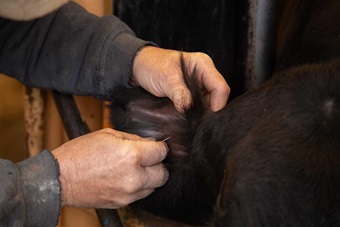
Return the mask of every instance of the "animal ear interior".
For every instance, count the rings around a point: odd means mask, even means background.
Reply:
[[[116,129],[127,132],[137,134],[143,137],[149,137],[158,140],[162,140],[166,138],[171,134],[169,126],[175,127],[183,117],[181,114],[176,111],[171,101],[165,98],[156,98],[140,88],[133,88],[128,90],[130,98],[124,101],[124,103],[118,103],[121,105],[117,105],[117,102],[111,104],[112,115],[111,113],[111,119]]]

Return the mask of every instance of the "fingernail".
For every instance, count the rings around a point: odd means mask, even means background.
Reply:
[[[165,174],[164,172],[163,186],[168,180],[169,178],[169,171],[164,167]]]
[[[169,150],[167,144],[166,145],[165,141],[162,141],[164,145],[162,151],[162,157],[164,157],[164,159],[167,155]]]

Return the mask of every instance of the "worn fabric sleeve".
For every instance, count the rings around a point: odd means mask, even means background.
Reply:
[[[139,50],[146,45],[154,45],[153,43],[138,39],[130,28],[113,15],[98,17],[89,13],[75,2],[70,2],[57,11],[37,20],[22,22],[0,19],[0,72],[16,78],[26,85],[46,89],[55,89],[61,92],[82,95],[92,95],[98,98],[104,98],[107,92],[117,85],[128,85],[134,57]]]
[[[45,150],[36,156],[19,163],[17,165],[7,160],[0,159],[0,179],[1,183],[0,192],[0,226],[29,226],[40,227],[57,226],[59,214],[61,204],[59,174],[59,167],[57,162],[49,151]]]

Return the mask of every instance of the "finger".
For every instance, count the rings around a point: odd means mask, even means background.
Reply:
[[[139,135],[129,133],[116,130],[108,128],[106,129],[102,129],[106,132],[115,137],[121,139],[136,141],[154,141],[154,139],[152,138],[145,138],[138,136]]]
[[[209,105],[212,111],[217,111],[223,108],[226,104],[230,93],[230,89],[224,78],[218,71],[215,66],[213,61],[208,55],[201,53],[194,55],[187,54],[185,63],[187,68],[192,72],[194,72],[197,77],[198,82],[204,90],[208,93],[209,100]]]
[[[169,173],[168,171],[163,164],[156,164],[158,165],[148,166],[150,167],[145,167],[145,175],[144,173],[145,178],[144,183],[145,181],[144,188],[147,189],[152,189],[157,188],[162,186],[167,182],[169,177]]]
[[[180,85],[176,88],[176,89],[171,92],[173,93],[169,95],[170,98],[174,104],[176,110],[182,113],[184,113],[184,110],[189,108],[192,102],[192,99],[191,94],[189,90],[185,84],[184,83]]]
[[[144,198],[148,196],[153,192],[154,192],[154,189],[149,189],[142,189],[138,191],[131,194],[125,194],[119,198],[119,202],[115,201],[110,204],[104,205],[106,204],[102,204],[95,207],[100,208],[116,209],[122,207],[124,207],[136,201]]]
[[[214,68],[209,67],[210,70],[208,70],[204,71],[201,75],[201,80],[202,85],[204,88],[209,94],[209,99],[210,107],[212,111],[217,111],[223,108],[226,104],[230,93],[230,89],[228,85],[222,75]]]
[[[144,189],[139,191],[135,193],[131,199],[125,206],[130,204],[136,201],[144,198],[148,196],[153,192],[154,192],[154,189],[146,188],[148,189]]]
[[[145,167],[147,166],[151,166],[159,163],[163,161],[167,155],[168,153],[168,148],[165,142],[160,141],[158,142],[146,140],[144,141],[136,141],[134,142],[139,144],[135,144],[135,147],[139,147],[137,148],[141,151],[140,154],[140,165]]]
[[[210,106],[211,110],[215,112],[218,111],[226,106],[228,98],[230,93],[230,89],[229,86],[222,86],[210,91]]]

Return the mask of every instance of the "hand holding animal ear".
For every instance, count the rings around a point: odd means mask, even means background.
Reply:
[[[191,95],[189,90],[185,84],[181,67],[180,56],[181,52],[177,51],[164,49],[150,46],[146,46],[138,52],[133,65],[133,74],[131,78],[132,83],[140,86],[157,97],[169,97],[172,101],[178,111],[183,112],[183,110],[189,107],[192,101]],[[190,76],[195,71],[197,75],[197,80],[204,94],[204,99],[206,99],[212,111],[217,111],[223,108],[226,104],[230,92],[230,88],[221,74],[217,71],[211,58],[207,55],[203,53],[193,53],[183,52],[185,66]]]

